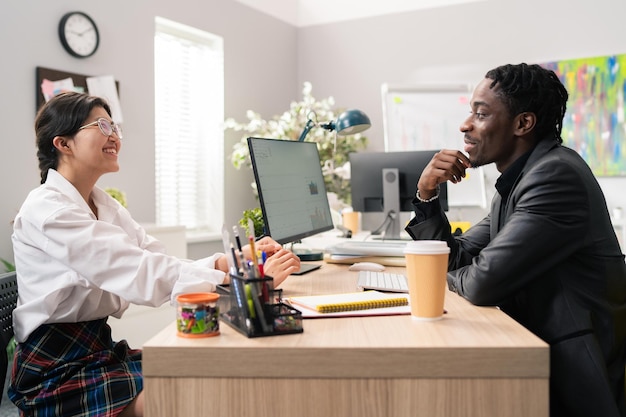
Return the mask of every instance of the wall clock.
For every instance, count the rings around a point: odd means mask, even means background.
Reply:
[[[94,54],[99,46],[99,33],[96,25],[93,19],[83,12],[68,12],[60,20],[58,29],[60,40],[65,50],[74,57],[81,58],[85,58]]]

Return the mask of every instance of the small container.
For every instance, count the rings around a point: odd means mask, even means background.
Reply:
[[[185,293],[177,296],[177,328],[179,336],[194,338],[207,337],[219,335],[219,315],[218,300],[220,296],[215,293]]]

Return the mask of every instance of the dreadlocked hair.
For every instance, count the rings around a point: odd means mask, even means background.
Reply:
[[[496,95],[501,98],[509,110],[511,115],[516,115],[523,112],[531,112],[536,115],[537,121],[535,129],[539,138],[553,138],[559,143],[563,143],[561,135],[568,96],[567,91],[555,73],[538,65],[530,65],[523,63],[516,65],[504,65],[488,71],[485,76],[493,81],[489,88],[499,87],[495,91]]]

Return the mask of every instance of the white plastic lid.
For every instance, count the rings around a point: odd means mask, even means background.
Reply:
[[[446,254],[450,253],[450,249],[447,245],[447,242],[438,240],[419,240],[408,242],[405,247],[403,252],[406,254]]]

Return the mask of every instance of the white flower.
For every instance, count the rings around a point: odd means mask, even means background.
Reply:
[[[249,136],[280,139],[298,140],[310,117],[315,122],[328,122],[336,119],[341,110],[334,108],[336,102],[332,96],[319,101],[312,96],[312,84],[305,81],[302,90],[303,98],[301,102],[290,102],[289,110],[268,120],[263,120],[259,114],[251,110],[246,111],[247,123],[239,123],[230,117],[224,121],[224,130],[229,129],[243,133],[241,140],[232,147],[231,162],[235,168],[240,169],[242,165],[251,166],[247,141]],[[348,154],[364,149],[367,145],[367,138],[360,134],[341,136],[322,128],[313,128],[307,136],[305,140],[317,142],[320,155],[321,165],[327,167],[324,173],[327,192],[334,192],[344,201],[349,201],[350,195],[349,172],[347,180],[344,166],[349,160]]]

